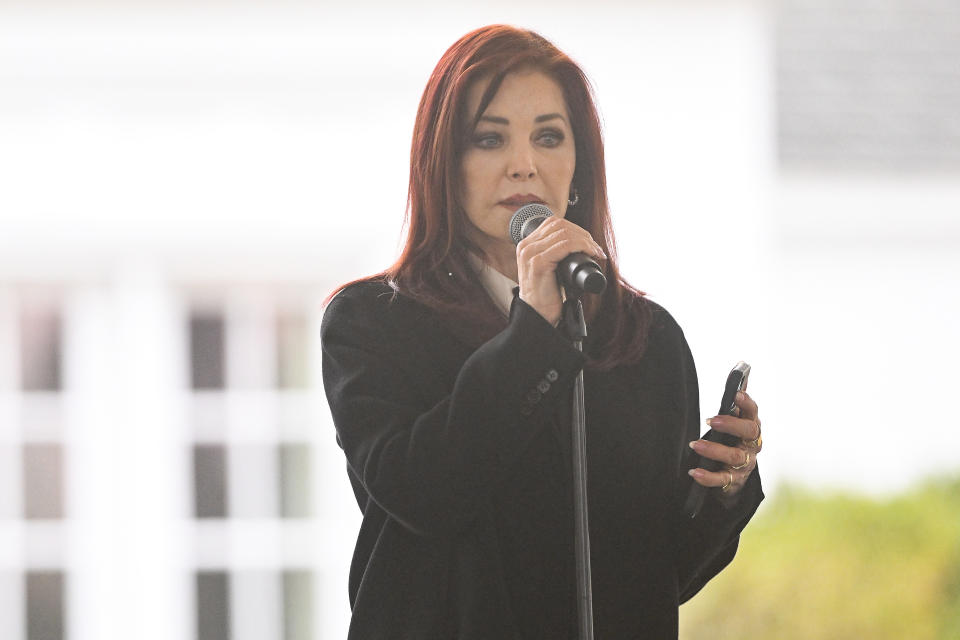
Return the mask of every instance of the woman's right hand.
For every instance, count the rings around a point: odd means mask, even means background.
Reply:
[[[562,310],[562,299],[556,273],[558,263],[572,253],[581,252],[591,256],[598,261],[605,260],[606,256],[600,246],[585,229],[561,217],[551,216],[517,245],[517,261],[520,298],[554,326],[558,324]]]

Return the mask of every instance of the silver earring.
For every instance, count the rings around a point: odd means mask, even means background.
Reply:
[[[575,186],[572,189],[573,195],[572,199],[568,199],[568,206],[575,206],[579,201],[579,194]]]

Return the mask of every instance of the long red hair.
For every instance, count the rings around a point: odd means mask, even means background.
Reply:
[[[383,279],[399,292],[433,309],[460,335],[478,345],[502,330],[506,323],[487,296],[468,259],[468,251],[484,255],[468,238],[466,214],[461,202],[461,160],[475,126],[509,72],[531,68],[549,75],[562,87],[576,144],[576,164],[573,180],[581,197],[576,206],[567,209],[566,218],[589,231],[609,257],[603,267],[609,283],[603,296],[585,296],[583,301],[590,331],[586,350],[591,368],[605,369],[639,360],[645,348],[651,313],[642,293],[622,280],[617,265],[616,248],[608,206],[601,127],[590,83],[578,65],[546,39],[535,32],[504,25],[490,25],[466,34],[446,51],[432,73],[420,102],[413,132],[407,208],[405,217],[406,239],[401,255],[390,268],[368,279]],[[474,82],[487,77],[492,78],[475,113],[466,113],[467,94]]]

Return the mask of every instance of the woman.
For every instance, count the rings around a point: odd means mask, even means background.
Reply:
[[[419,107],[412,145],[406,243],[400,259],[383,274],[344,286],[329,302],[322,325],[324,384],[351,481],[363,516],[350,575],[351,638],[565,639],[577,636],[570,450],[570,410],[573,379],[584,368],[595,625],[596,638],[665,638],[677,636],[678,607],[732,560],[741,530],[764,497],[755,467],[760,444],[756,404],[746,395],[737,398],[741,417],[712,418],[712,427],[743,439],[737,448],[699,441],[698,388],[693,361],[682,332],[670,315],[619,278],[607,201],[599,120],[585,76],[569,58],[534,32],[493,25],[467,34],[445,53],[430,78]],[[558,328],[562,300],[554,270],[570,252],[586,252],[602,263],[609,284],[604,294],[583,300],[590,333],[581,355]],[[517,208],[530,201],[543,203],[556,214],[514,247],[507,223]],[[714,489],[694,521],[682,515],[683,500],[693,481]],[[688,470],[690,448],[727,466],[719,472]]]

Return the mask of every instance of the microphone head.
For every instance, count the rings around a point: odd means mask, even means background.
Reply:
[[[547,218],[554,214],[547,206],[537,203],[530,203],[520,207],[513,215],[510,221],[509,227],[511,239],[515,245],[530,234],[534,230]]]

